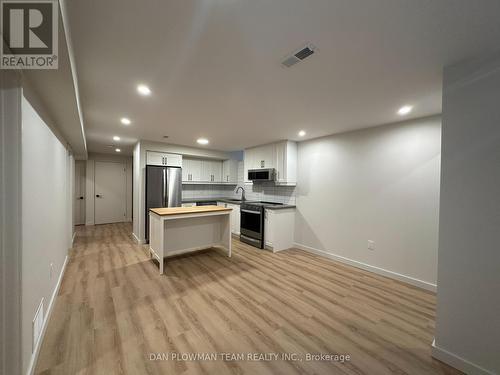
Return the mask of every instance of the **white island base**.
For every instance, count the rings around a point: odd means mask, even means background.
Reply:
[[[217,206],[200,206],[196,207],[179,207],[151,209],[149,215],[150,222],[149,227],[149,245],[150,255],[158,260],[159,264],[160,274],[164,274],[164,258],[214,247],[221,247],[226,250],[229,257],[231,256],[231,221],[230,217],[231,209]]]

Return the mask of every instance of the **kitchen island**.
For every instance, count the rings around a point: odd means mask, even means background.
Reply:
[[[154,208],[149,211],[150,222],[149,229],[149,245],[150,255],[158,260],[161,275],[164,271],[164,258],[214,247],[220,247],[227,251],[228,256],[231,257],[231,218],[230,214],[232,209],[218,206],[197,206],[195,207],[180,207]]]

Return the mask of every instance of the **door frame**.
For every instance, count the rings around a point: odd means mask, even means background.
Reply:
[[[123,166],[124,170],[125,202],[125,215],[121,222],[126,222],[127,220],[126,214],[127,210],[127,165],[126,161],[112,160],[93,160],[93,192],[92,196],[93,202],[93,221],[94,225],[103,225],[108,223],[103,223],[101,224],[96,222],[96,192],[95,188],[96,184],[96,179],[97,163],[108,163],[119,164]]]

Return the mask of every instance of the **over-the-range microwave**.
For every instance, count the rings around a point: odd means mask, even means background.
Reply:
[[[252,169],[248,170],[248,176],[247,176],[249,181],[259,182],[259,181],[263,182],[268,181],[274,181],[275,179],[275,170],[274,168],[271,168],[267,169]]]

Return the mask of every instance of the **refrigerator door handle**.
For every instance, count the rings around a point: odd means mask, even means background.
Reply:
[[[167,193],[167,170],[165,167],[162,172],[163,174],[163,193],[162,191],[163,199],[163,207],[167,207],[168,206]]]

